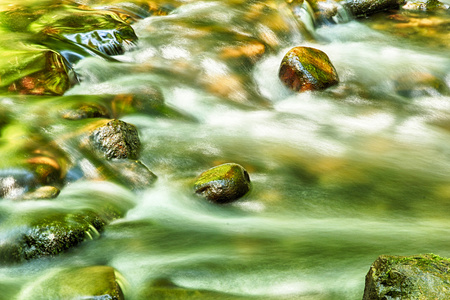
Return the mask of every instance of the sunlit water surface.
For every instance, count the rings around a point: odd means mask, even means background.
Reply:
[[[262,23],[239,20],[246,11],[225,1],[214,2],[206,1],[183,5],[167,16],[149,17],[133,25],[139,40],[137,48],[117,58],[121,63],[104,62],[98,59],[84,59],[76,67],[84,82],[69,91],[66,95],[145,92],[147,88],[160,87],[169,106],[192,117],[195,121],[156,117],[141,114],[127,115],[121,119],[138,126],[143,148],[141,159],[158,177],[156,185],[135,193],[114,183],[81,181],[69,184],[61,193],[57,200],[61,207],[93,206],[105,199],[130,207],[125,217],[112,222],[101,236],[57,257],[32,261],[19,265],[0,268],[0,299],[13,299],[27,292],[26,287],[42,274],[59,267],[100,264],[110,265],[122,273],[125,299],[137,299],[138,291],[154,278],[168,278],[183,287],[275,299],[361,299],[364,288],[364,277],[373,261],[381,254],[406,255],[429,253],[450,257],[450,145],[449,141],[450,97],[431,89],[408,98],[397,93],[394,79],[419,72],[439,75],[450,86],[450,59],[448,52],[373,30],[367,24],[356,21],[321,27],[311,32],[316,40],[305,40],[295,26],[295,19],[278,10],[289,30],[285,36],[278,35]],[[315,47],[327,53],[337,70],[343,91],[294,94],[285,88],[278,79],[279,64],[286,51],[297,45]],[[254,187],[248,196],[230,205],[220,206],[208,203],[193,195],[190,185],[195,177],[204,170],[222,162],[237,162],[248,170]],[[265,34],[278,43],[274,51],[265,53],[253,68],[234,66],[218,54],[221,48],[235,38]],[[51,201],[14,203],[3,199],[0,206],[3,217],[35,205],[53,205]],[[243,82],[232,80],[242,73]]]

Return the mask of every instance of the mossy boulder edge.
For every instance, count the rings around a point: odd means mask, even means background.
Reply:
[[[402,256],[393,256],[383,255],[377,258],[370,268],[365,281],[365,288],[363,300],[399,299],[417,299],[421,300],[430,299],[450,299],[450,259],[445,258],[432,254],[424,254],[426,255]]]

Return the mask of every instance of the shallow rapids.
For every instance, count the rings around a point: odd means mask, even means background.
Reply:
[[[215,291],[255,299],[361,299],[364,289],[364,277],[373,261],[381,254],[406,255],[431,253],[450,258],[450,226],[448,221],[450,209],[450,61],[448,44],[416,35],[410,39],[380,28],[377,20],[352,20],[344,23],[324,25],[301,23],[284,1],[260,1],[252,4],[231,1],[188,1],[164,16],[151,16],[132,24],[139,41],[130,50],[111,61],[95,58],[82,59],[74,67],[82,82],[66,92],[65,96],[140,93],[150,93],[157,87],[172,113],[163,115],[127,114],[121,120],[136,125],[143,147],[140,159],[159,178],[153,186],[138,192],[108,180],[101,182],[74,176],[56,199],[18,202],[8,199],[0,200],[0,239],[14,233],[14,215],[45,208],[62,211],[95,207],[114,203],[127,213],[110,223],[101,234],[92,231],[92,239],[56,257],[42,258],[11,266],[0,266],[0,299],[20,299],[31,293],[30,286],[44,274],[69,266],[109,265],[118,271],[125,298],[139,300],[140,291],[155,279],[166,278],[185,288]],[[299,45],[317,48],[327,53],[339,74],[340,84],[322,92],[292,93],[278,80],[280,61],[288,50]],[[224,162],[237,162],[248,170],[253,186],[251,193],[233,204],[221,206],[206,202],[193,194],[192,181],[204,170]],[[65,124],[54,122],[46,131],[50,140],[75,130]],[[23,114],[29,126],[45,123],[37,116]],[[84,157],[68,143],[63,146],[72,157]],[[421,79],[429,74],[441,85],[426,84]],[[2,96],[2,105],[18,104]],[[443,22],[449,22],[448,14],[440,17]],[[51,106],[51,100],[43,100],[42,105]],[[21,103],[17,109],[33,105]]]

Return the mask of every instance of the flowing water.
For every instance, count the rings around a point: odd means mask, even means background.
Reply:
[[[146,17],[132,25],[139,39],[135,47],[111,61],[94,58],[83,59],[74,66],[82,81],[64,95],[86,95],[140,93],[160,89],[167,105],[177,113],[177,118],[136,113],[124,115],[121,119],[138,127],[143,148],[140,160],[159,177],[155,184],[137,192],[111,181],[81,179],[68,182],[57,199],[19,202],[6,199],[0,201],[0,218],[4,221],[3,230],[6,235],[15,229],[8,226],[16,214],[46,207],[62,211],[74,207],[95,207],[106,202],[117,204],[127,210],[125,216],[110,223],[99,237],[58,256],[0,268],[0,299],[21,299],[39,277],[59,268],[100,264],[112,266],[120,273],[126,299],[139,299],[139,291],[155,278],[168,278],[180,286],[264,299],[362,299],[364,277],[373,261],[381,254],[402,255],[431,253],[450,258],[450,142],[450,62],[448,36],[448,14],[427,18],[445,23],[438,29],[416,25],[402,29],[385,13],[370,19],[353,20],[343,11],[337,24],[316,25],[304,5],[293,12],[284,1],[250,2],[228,1],[184,1],[167,15]],[[317,48],[328,54],[340,77],[339,86],[323,92],[292,93],[278,80],[278,69],[282,58],[289,49],[299,45]],[[219,206],[195,197],[191,188],[192,180],[204,170],[223,162],[237,162],[248,170],[253,185],[251,193],[234,204]],[[2,97],[2,105],[34,113],[23,113],[23,122],[29,126],[42,126],[46,120],[36,107],[52,107],[52,99],[37,100],[33,104],[19,103],[12,98]],[[74,129],[55,122],[46,128],[49,140]],[[441,86],[422,84],[421,74],[431,74],[440,80]],[[84,156],[68,144],[64,147],[71,156]]]

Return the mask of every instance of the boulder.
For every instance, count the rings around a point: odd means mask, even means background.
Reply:
[[[90,136],[90,140],[94,147],[100,151],[108,159],[123,159],[127,158],[134,159],[138,159],[140,147],[141,146],[137,129],[134,125],[115,119],[114,119],[100,126],[93,131]]]
[[[344,2],[343,6],[347,9],[356,17],[364,17],[375,13],[381,11],[391,9],[397,9],[406,1],[402,0],[348,0]]]
[[[194,184],[194,189],[195,193],[204,197],[210,201],[215,203],[222,204],[232,202],[242,197],[250,191],[251,185],[249,174],[242,166],[234,163],[227,163],[212,168],[199,175]]]
[[[53,270],[50,271],[27,286],[21,291],[19,298],[24,300],[33,299],[96,299],[123,300],[124,298],[122,290],[118,282],[121,275],[117,276],[117,272],[114,268],[107,266],[89,266],[87,267],[76,267]]]
[[[41,211],[36,215],[34,215],[35,219],[28,224],[17,225],[18,228],[22,228],[22,230],[11,235],[0,245],[0,262],[9,263],[19,262],[46,256],[54,256],[80,244],[87,239],[92,239],[98,236],[107,222],[105,218],[94,212],[89,210],[69,214],[64,212]]]
[[[428,254],[424,255],[404,256],[394,256],[382,255],[375,260],[366,276],[363,300],[399,299],[450,299],[450,259],[440,257],[433,254]]]
[[[286,86],[295,91],[302,92],[307,91],[322,90],[338,83],[339,81],[338,75],[334,67],[325,53],[318,49],[307,47],[295,47],[287,52],[282,61],[279,71],[279,77]]]

